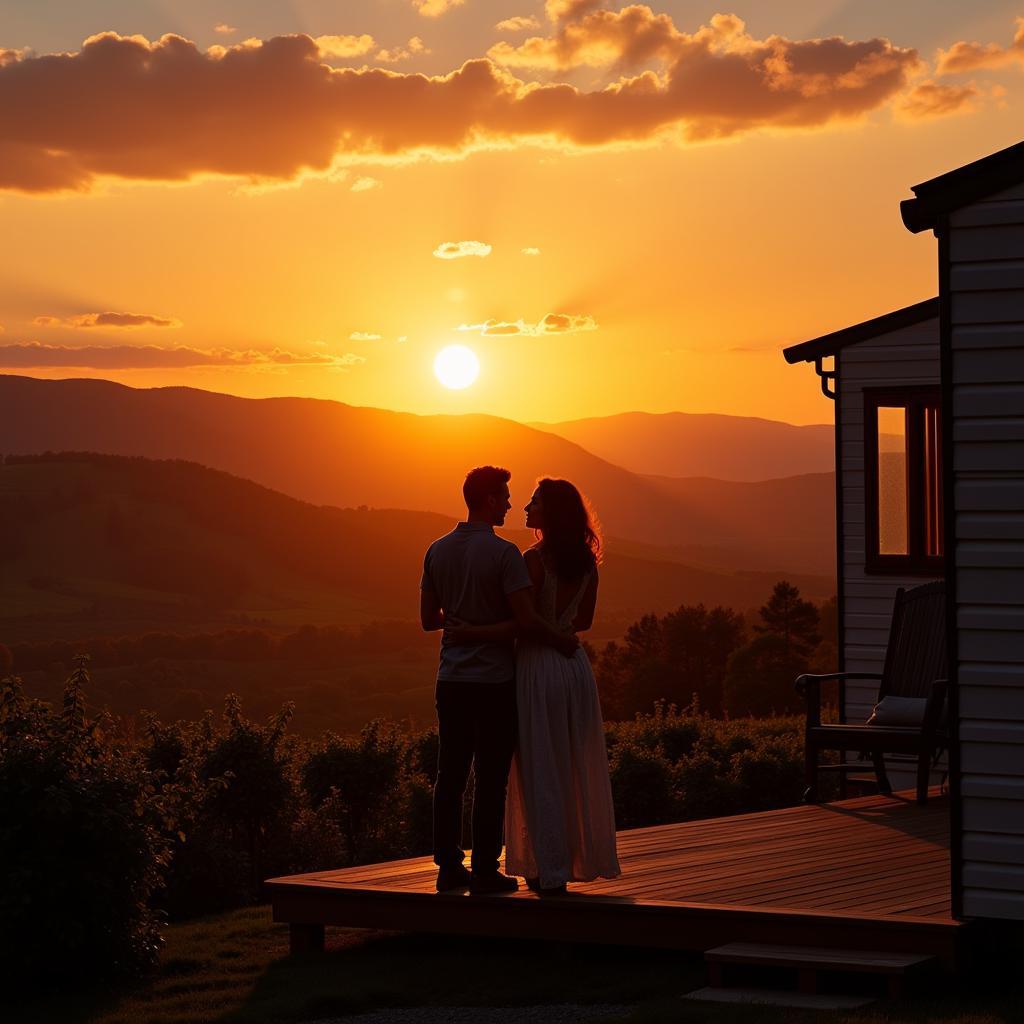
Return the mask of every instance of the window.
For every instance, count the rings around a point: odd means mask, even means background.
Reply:
[[[941,470],[940,397],[937,388],[908,387],[896,390],[865,390],[865,508],[866,571],[940,576],[943,571],[943,531]]]

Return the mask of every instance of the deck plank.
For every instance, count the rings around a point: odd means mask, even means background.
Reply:
[[[274,879],[268,883],[278,920],[463,932],[467,934],[556,935],[571,939],[701,948],[700,942],[751,940],[839,944],[867,940],[895,949],[916,950],[915,942],[950,961],[957,940],[950,937],[962,925],[950,917],[948,799],[935,793],[924,807],[905,794],[863,797],[828,805],[810,805],[619,832],[621,877],[571,885],[569,897],[541,899],[523,887],[515,894],[484,898],[434,892],[436,869],[428,856]]]

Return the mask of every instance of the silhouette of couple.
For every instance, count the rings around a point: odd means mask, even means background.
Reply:
[[[618,876],[614,815],[601,713],[594,674],[576,633],[591,627],[596,604],[600,539],[580,492],[567,480],[541,479],[526,508],[526,524],[541,540],[525,552],[493,533],[511,509],[508,470],[486,465],[469,471],[463,486],[468,519],[427,549],[421,585],[421,619],[424,630],[443,630],[436,693],[439,739],[438,769],[433,806],[433,835],[438,891],[468,890],[475,894],[510,892],[518,888],[517,874],[542,895],[565,892],[566,882]],[[474,771],[471,871],[463,865],[462,832],[463,799],[471,767]],[[499,870],[503,831],[507,846],[505,874]]]

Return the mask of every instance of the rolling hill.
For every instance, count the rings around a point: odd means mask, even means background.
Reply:
[[[421,416],[310,399],[247,399],[186,388],[135,389],[101,380],[49,381],[17,376],[0,376],[0,452],[37,453],[72,449],[162,459],[186,459],[219,469],[318,505],[422,510],[457,517],[463,512],[459,485],[468,467],[491,461],[512,470],[513,501],[522,507],[539,475],[559,475],[573,480],[591,497],[608,535],[643,544],[678,550],[671,557],[709,567],[832,575],[834,567],[833,485],[825,475],[773,482],[773,510],[770,518],[747,514],[761,499],[760,491],[717,486],[715,481],[655,480],[616,465],[555,434],[489,415]],[[510,526],[520,521],[518,509],[510,518]]]
[[[430,512],[317,507],[233,476],[189,462],[67,453],[40,457],[8,457],[0,470],[0,637],[9,642],[160,630],[206,630],[246,621],[281,629],[305,624],[357,624],[375,620],[415,620],[419,569],[426,544],[452,527],[454,519]],[[679,563],[672,552],[610,539],[608,546],[596,632],[613,636],[621,625],[648,611],[664,612],[683,603],[725,604],[742,610],[762,604],[780,574],[768,572],[727,572]],[[833,592],[830,578],[789,574],[810,598],[823,599]],[[524,530],[505,534],[524,547],[533,540]]]
[[[631,412],[617,415],[552,423],[531,424],[580,445],[600,457],[636,473],[674,477],[710,477],[730,481],[762,481],[783,477],[830,472],[834,470],[834,429],[832,424],[799,426],[760,418],[713,414]]]

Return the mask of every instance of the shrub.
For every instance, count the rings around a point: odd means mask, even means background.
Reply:
[[[349,863],[392,858],[409,846],[409,837],[405,834],[409,807],[410,745],[408,737],[394,724],[375,719],[364,727],[357,738],[343,738],[331,733],[326,734],[301,769],[302,786],[314,808],[327,807],[334,817],[344,839]]]
[[[751,747],[736,754],[731,759],[730,774],[740,805],[748,811],[764,810],[793,805],[799,802],[804,788],[802,738],[798,733],[784,736],[761,736]]]
[[[210,713],[197,723],[178,722],[166,727],[148,715],[146,757],[157,785],[168,787],[170,811],[176,823],[174,854],[169,870],[165,906],[172,919],[249,904],[259,899],[264,878],[290,869],[289,839],[297,812],[291,757],[284,738],[293,705],[287,704],[263,726],[244,718],[239,697],[228,695],[219,728]]]
[[[679,761],[675,769],[675,779],[678,792],[680,809],[679,818],[685,820],[713,817],[734,812],[743,804],[737,797],[736,789],[732,779],[724,773],[720,759],[716,758],[709,747],[701,743]]]
[[[83,657],[66,683],[63,707],[59,715],[44,703],[26,699],[18,678],[0,680],[0,862],[3,866],[0,900],[0,967],[12,987],[26,986],[54,976],[65,982],[135,973],[155,962],[160,946],[160,916],[149,906],[169,857],[166,808],[139,753],[117,739],[108,718],[89,719],[85,714],[83,688],[89,677]]]
[[[802,789],[802,736],[800,720],[793,718],[719,720],[693,710],[658,704],[652,714],[638,715],[630,722],[611,723],[606,727],[618,827],[639,827],[668,821],[731,815],[798,802]]]
[[[649,749],[631,738],[616,744],[609,764],[617,827],[625,828],[661,823],[675,820],[676,800],[673,790],[672,767],[660,749]]]

